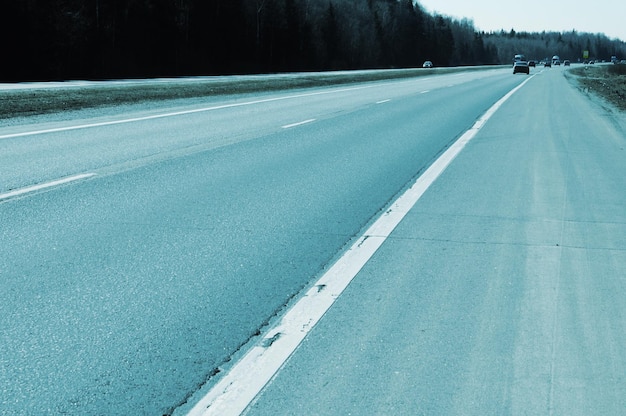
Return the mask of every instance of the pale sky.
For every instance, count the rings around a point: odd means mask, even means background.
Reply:
[[[626,0],[593,0],[589,1],[571,0],[417,0],[429,12],[448,16],[458,19],[467,18],[473,21],[476,29],[484,31],[498,31],[502,29],[509,32],[512,28],[516,31],[537,32],[547,31],[564,32],[575,30],[579,32],[603,33],[610,38],[617,38],[626,42]]]

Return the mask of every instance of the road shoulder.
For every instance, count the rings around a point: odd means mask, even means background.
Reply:
[[[624,136],[602,112],[597,112],[579,92],[569,86],[559,73],[546,73],[536,77],[501,109],[416,205],[326,315],[249,410],[252,415],[279,414],[289,411],[313,414],[541,414],[549,410],[558,414],[616,414],[626,406],[625,359],[620,355],[626,346],[624,321],[626,284],[620,272],[626,268],[626,197]]]

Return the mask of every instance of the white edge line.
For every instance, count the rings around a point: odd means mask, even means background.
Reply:
[[[465,146],[477,133],[500,106],[527,82],[528,78],[497,102],[467,131],[450,147],[418,178],[414,184],[393,203],[391,208],[378,218],[372,225],[350,248],[282,318],[279,322],[263,334],[256,346],[249,350],[189,412],[188,416],[205,416],[218,415],[222,416],[241,415],[265,386],[276,374],[310,331],[332,305],[357,274],[389,236],[395,228],[431,185],[444,171]]]
[[[288,129],[294,127],[299,126],[310,123],[316,121],[316,119],[310,119],[299,122],[282,126],[283,129]]]
[[[0,201],[1,201],[41,190],[61,185],[95,176],[95,173],[84,173],[86,174],[81,174],[64,178],[57,180],[23,188],[11,191],[6,193],[0,194]]]

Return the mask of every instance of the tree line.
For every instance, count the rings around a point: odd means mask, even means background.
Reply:
[[[517,32],[513,29],[508,32],[504,31],[488,33],[484,35],[485,44],[497,46],[497,61],[502,62],[509,62],[513,54],[522,53],[529,59],[542,60],[557,55],[563,60],[567,59],[573,62],[582,62],[587,59],[601,61],[609,61],[612,56],[617,56],[621,59],[626,59],[626,43],[617,39],[609,39],[605,34],[580,33],[574,30],[570,32],[543,32],[539,33]],[[587,57],[584,56],[587,51]]]
[[[471,20],[429,14],[415,0],[21,0],[3,2],[0,13],[0,38],[3,44],[0,81],[71,79],[89,79],[282,72],[415,67],[430,59],[437,66],[471,65],[509,63],[513,54],[520,53],[546,55],[549,48],[558,49],[565,45],[573,51],[581,48],[581,34],[569,33],[555,39],[555,34],[518,34],[513,31],[493,33],[477,32]],[[624,51],[624,43],[598,35],[587,39],[598,54],[611,50]],[[530,51],[518,52],[526,47]]]

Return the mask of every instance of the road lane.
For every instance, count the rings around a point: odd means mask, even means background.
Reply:
[[[473,415],[498,414],[610,415],[623,413],[626,406],[625,370],[626,327],[624,298],[626,294],[626,178],[626,136],[613,115],[592,104],[566,82],[560,71],[544,71],[502,107],[414,208],[311,333],[246,414],[404,414],[429,415],[468,414]]]
[[[175,153],[124,169],[110,168],[117,160],[106,157],[97,176],[81,182],[0,202],[0,272],[3,282],[0,305],[0,347],[2,399],[0,407],[3,413],[136,414],[160,414],[169,412],[199,387],[313,278],[318,275],[333,257],[456,136],[521,79],[498,76],[435,91],[397,96],[383,106],[359,104],[340,111],[335,107],[315,122],[284,130],[279,122],[271,129],[221,147]],[[90,138],[116,137],[108,143],[116,153],[145,133],[160,138],[179,135],[183,129],[166,130],[167,126],[135,125],[126,131],[119,125],[84,136],[45,137],[40,143],[55,141],[60,149],[79,145],[73,138],[89,144],[78,154],[91,154]],[[196,131],[210,130],[203,120],[185,118]],[[283,117],[302,121],[301,108]],[[274,117],[258,109],[254,120]],[[77,157],[85,167],[93,167],[93,161]],[[7,139],[9,144],[27,150],[20,143]],[[66,161],[59,164],[59,171],[67,172]]]
[[[309,118],[324,119],[370,106],[381,98],[394,99],[409,96],[427,89],[443,89],[453,80],[458,84],[501,78],[504,74],[500,69],[467,73],[462,76],[427,77],[401,81],[373,83],[299,91],[293,91],[253,96],[248,95],[200,100],[192,100],[187,104],[176,101],[172,103],[173,107],[152,109],[146,106],[136,106],[116,111],[110,109],[80,112],[74,115],[88,117],[67,120],[68,115],[35,117],[18,124],[6,122],[0,126],[0,192],[54,180],[58,178],[105,168],[113,171],[161,160],[196,151],[202,151],[260,137],[277,131],[281,126]]]
[[[237,415],[244,411],[265,386],[270,381],[331,306],[371,258],[424,193],[480,130],[494,113],[518,90],[528,82],[530,78],[512,90],[496,103],[466,132],[457,140],[404,192],[363,232],[341,256],[286,312],[279,320],[260,335],[259,339],[234,366],[227,371],[217,384],[210,386],[208,393],[198,392],[202,397],[189,412],[189,416],[196,415],[215,416]]]

